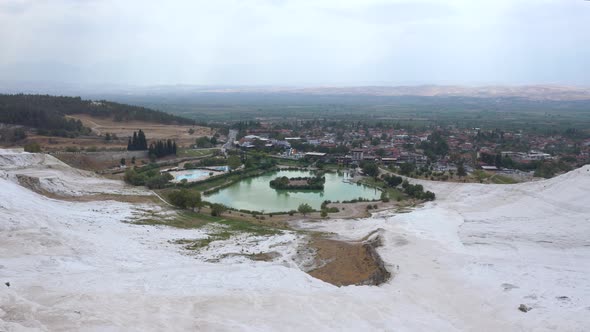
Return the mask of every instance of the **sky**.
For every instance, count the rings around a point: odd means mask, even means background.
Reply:
[[[144,0],[0,0],[0,81],[65,82],[74,84],[165,85],[184,84],[207,85],[225,85],[338,86],[446,84],[472,85],[503,84],[509,85],[548,84],[590,86],[590,1],[578,0],[390,0],[207,0],[148,1]]]

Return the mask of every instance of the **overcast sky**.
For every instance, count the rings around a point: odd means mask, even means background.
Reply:
[[[0,0],[0,80],[49,81],[89,84],[125,84],[142,85],[175,84],[232,85],[360,85],[439,84],[562,84],[590,86],[590,0],[426,0],[422,1],[350,0],[192,0],[180,1],[114,0]]]

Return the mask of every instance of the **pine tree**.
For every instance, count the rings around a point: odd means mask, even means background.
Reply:
[[[138,150],[146,150],[148,149],[147,142],[144,132],[140,129],[138,133],[138,138],[137,136],[138,142],[137,147],[138,145]]]
[[[136,132],[134,130],[133,134],[132,143],[132,150],[138,150],[138,137]]]

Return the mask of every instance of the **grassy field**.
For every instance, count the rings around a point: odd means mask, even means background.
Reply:
[[[198,149],[182,148],[177,151],[177,157],[202,157],[206,156],[213,155],[215,151],[220,150],[215,148],[207,149]]]
[[[189,146],[195,143],[196,138],[203,136],[209,136],[213,134],[212,129],[207,127],[184,125],[167,125],[141,121],[136,121],[118,122],[108,118],[103,118],[93,117],[86,114],[68,115],[68,117],[81,120],[84,126],[91,128],[94,133],[100,136],[105,136],[107,133],[116,135],[125,142],[123,142],[126,147],[127,142],[127,138],[132,136],[134,131],[141,129],[144,131],[148,140],[161,139],[171,139],[176,141],[179,146]],[[193,134],[189,134],[191,129],[194,131]]]
[[[186,249],[194,250],[205,247],[215,241],[226,240],[236,235],[246,233],[255,236],[269,236],[282,234],[284,228],[273,227],[263,224],[259,224],[226,216],[215,217],[204,213],[199,213],[186,210],[178,211],[173,215],[162,215],[147,212],[143,218],[132,222],[133,224],[144,225],[159,225],[187,229],[193,229],[208,226],[208,230],[207,237],[202,239],[179,239],[175,243],[185,245]]]

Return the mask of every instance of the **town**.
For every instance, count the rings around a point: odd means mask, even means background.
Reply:
[[[394,123],[378,123],[370,125],[358,122],[352,123],[328,121],[305,121],[294,123],[276,123],[260,121],[239,122],[232,127],[239,131],[233,146],[244,151],[260,150],[271,154],[277,158],[336,165],[348,167],[357,166],[364,162],[375,162],[385,167],[396,169],[404,175],[435,180],[471,179],[482,182],[488,178],[484,173],[497,174],[491,181],[517,182],[529,180],[535,177],[549,178],[584,164],[590,160],[590,138],[572,129],[549,135],[522,130],[506,131],[495,129],[446,127],[438,126],[430,128],[406,128]]]

